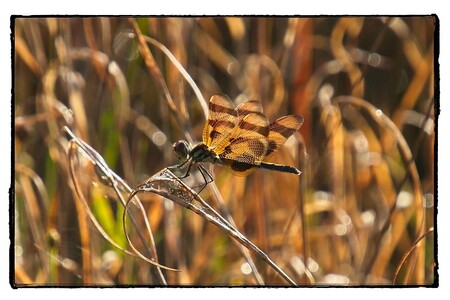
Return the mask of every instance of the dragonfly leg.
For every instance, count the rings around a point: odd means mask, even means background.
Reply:
[[[193,161],[189,159],[187,160],[177,167],[181,169],[188,161],[190,162],[187,168],[187,169],[186,173],[182,176],[178,178],[185,178],[189,176],[190,174],[190,170],[192,166]]]
[[[201,175],[202,175],[204,182],[200,184],[193,187],[191,188],[198,193],[200,193],[207,185],[213,181],[213,178],[207,170],[201,165],[197,163],[195,164],[197,168]],[[180,170],[185,167],[186,164],[189,163],[185,174],[181,176],[178,176],[178,178],[182,179],[187,177],[190,176],[190,172],[192,167],[192,164],[195,162],[191,160],[193,159],[187,159],[182,163],[178,165],[167,167],[172,170],[176,169]]]
[[[197,163],[197,167],[199,171],[203,178],[204,182],[204,183],[201,184],[193,187],[194,191],[195,189],[196,191],[198,195],[207,185],[213,181],[213,179],[209,172],[201,165]],[[196,190],[198,188],[200,189]]]
[[[189,164],[186,173],[182,176],[178,176],[181,180],[181,178],[185,178],[189,176],[190,174],[190,170],[193,162],[190,157],[189,159],[187,159],[183,162],[181,164],[168,167],[168,169],[172,170],[176,169],[181,170],[189,161]]]

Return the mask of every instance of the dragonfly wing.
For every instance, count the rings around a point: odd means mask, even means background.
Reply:
[[[233,170],[239,172],[244,172],[255,166],[260,164],[267,151],[269,144],[267,138],[270,130],[269,127],[269,122],[266,116],[263,113],[257,112],[246,114],[241,120],[238,125],[231,135],[219,145],[217,147],[215,151],[220,158],[225,164],[230,165]]]
[[[242,103],[238,105],[236,109],[237,111],[238,117],[240,122],[242,118],[251,113],[262,113],[263,111],[262,106],[260,101],[254,100],[250,100],[248,101],[242,102]]]
[[[209,105],[209,116],[203,130],[203,143],[210,147],[214,147],[216,146],[229,135],[233,132],[238,123],[238,117],[237,112],[234,105],[230,99],[226,96],[219,95],[215,95],[210,98]]]
[[[273,122],[270,126],[270,131],[268,137],[268,148],[266,153],[266,157],[270,156],[276,151],[282,147],[288,138],[292,135],[300,128],[303,123],[303,117],[298,115],[288,115],[280,118]]]

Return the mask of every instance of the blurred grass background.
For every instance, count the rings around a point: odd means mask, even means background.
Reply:
[[[76,192],[70,173],[67,138],[60,129],[65,125],[100,153],[110,167],[132,188],[162,168],[179,163],[170,146],[180,138],[199,142],[205,118],[204,104],[160,46],[165,47],[190,75],[206,100],[217,92],[226,94],[237,103],[246,99],[260,99],[270,121],[289,113],[302,114],[306,121],[297,133],[271,161],[295,166],[303,172],[301,176],[259,171],[245,178],[236,176],[221,166],[213,167],[213,176],[224,202],[238,229],[261,249],[300,285],[431,285],[436,281],[435,230],[435,120],[438,107],[435,98],[435,42],[436,18],[432,16],[409,17],[328,17],[306,18],[263,17],[141,18],[133,19],[110,17],[74,18],[13,18],[14,42],[14,115],[15,195],[12,203],[14,212],[14,285],[29,285],[205,285],[233,286],[257,284],[242,253],[227,234],[186,209],[156,196],[148,196],[144,201],[160,263],[182,272],[162,271],[165,281],[155,274],[155,267],[112,246],[91,222]],[[93,168],[80,157],[75,172],[94,217],[118,245],[127,248],[121,222],[122,208],[117,198],[104,186]],[[285,281],[256,256],[251,256],[266,285],[287,285]],[[148,36],[161,44],[150,43],[146,49],[136,41]],[[206,189],[201,195],[214,206],[210,191]]]

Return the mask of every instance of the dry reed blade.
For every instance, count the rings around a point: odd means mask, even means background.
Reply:
[[[128,251],[120,246],[106,233],[93,214],[82,193],[79,189],[74,171],[74,151],[76,151],[78,147],[91,159],[95,167],[102,172],[103,176],[102,180],[107,180],[109,183],[115,190],[122,204],[126,209],[128,203],[122,198],[121,193],[118,189],[119,185],[127,190],[132,191],[120,180],[118,180],[118,176],[116,175],[109,169],[104,161],[99,154],[88,145],[79,139],[67,128],[64,128],[65,132],[69,134],[71,138],[69,145],[69,161],[71,165],[70,174],[74,183],[75,190],[79,198],[91,220],[106,239],[114,246],[127,254],[134,255],[136,254]],[[157,256],[152,233],[147,219],[144,213],[144,219],[146,222],[146,229],[149,234],[149,239],[151,247],[150,250],[155,261],[146,258],[144,260],[157,267],[172,270],[172,269],[157,263]],[[160,279],[165,283],[165,279],[159,270]],[[140,212],[143,213],[144,209],[140,206]],[[128,232],[123,233],[128,237]],[[125,216],[123,218],[125,222]],[[143,240],[146,240],[142,237]]]
[[[406,178],[410,178],[415,197],[416,213],[420,213],[422,206],[421,195],[422,195],[419,178],[417,172],[410,149],[400,132],[393,122],[378,109],[370,104],[357,98],[349,97],[339,97],[333,100],[337,103],[349,103],[365,110],[370,113],[373,120],[386,129],[394,136],[397,142],[402,158],[406,165],[407,172],[399,186],[396,187],[397,193],[398,194],[403,186],[406,182]],[[390,209],[389,217],[385,222],[380,232],[379,239],[376,244],[380,245],[382,239],[391,225],[396,224],[392,219],[396,214],[397,208],[395,199],[389,203],[393,203]],[[421,235],[424,229],[422,224],[423,216],[421,218],[417,218],[416,225],[416,231],[418,235]],[[368,260],[367,268],[370,270],[375,263],[376,255]],[[390,250],[384,249],[380,249],[380,253],[391,253],[392,247]],[[398,234],[397,237],[392,238],[395,240],[399,238]],[[390,248],[391,247],[396,243],[389,244]],[[386,243],[384,246],[388,246]]]
[[[262,251],[242,234],[231,224],[203,200],[197,193],[187,186],[167,168],[166,168],[145,181],[144,183],[137,186],[129,196],[129,200],[139,193],[144,192],[149,192],[157,194],[193,211],[218,227],[227,232],[232,238],[253,251],[263,260],[267,263],[283,278],[291,285],[296,286],[297,284]]]
[[[394,272],[393,280],[393,284],[396,284],[396,280],[401,269],[402,268],[413,251],[417,249],[419,243],[423,241],[426,237],[428,235],[434,232],[434,228],[429,228],[427,231],[417,238],[417,239],[411,247],[403,256],[399,263]]]

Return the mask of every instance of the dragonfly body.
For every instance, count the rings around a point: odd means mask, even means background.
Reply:
[[[270,124],[267,117],[262,111],[261,103],[254,100],[245,102],[236,107],[227,96],[216,95],[211,97],[209,104],[209,116],[203,130],[203,141],[191,148],[187,142],[183,140],[174,143],[173,148],[180,158],[185,160],[180,166],[189,163],[188,174],[192,163],[198,163],[202,162],[229,166],[236,174],[245,176],[258,168],[301,175],[300,171],[294,167],[290,166],[271,163],[263,161],[284,145],[285,141],[299,129],[303,122],[303,116],[289,115],[280,118]]]

